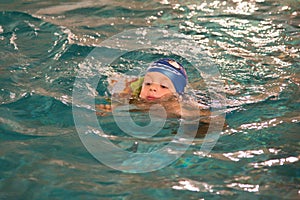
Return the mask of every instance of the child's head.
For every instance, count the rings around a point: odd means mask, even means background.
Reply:
[[[182,94],[187,83],[187,77],[186,72],[182,65],[173,59],[165,58],[157,61],[151,64],[148,68],[145,75],[140,96],[142,99],[153,100],[161,98],[163,96],[173,94],[175,93]]]

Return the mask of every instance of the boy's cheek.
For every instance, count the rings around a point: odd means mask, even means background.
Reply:
[[[143,99],[147,97],[146,96],[144,90],[142,89],[140,93],[139,97]]]

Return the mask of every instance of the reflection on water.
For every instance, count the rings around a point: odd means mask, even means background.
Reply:
[[[190,1],[164,0],[138,1],[85,1],[75,0],[71,2],[51,1],[13,1],[9,3],[0,2],[0,56],[0,128],[1,146],[0,161],[0,199],[15,199],[68,198],[71,194],[74,199],[88,198],[119,199],[293,199],[299,198],[299,95],[300,76],[299,69],[299,0],[278,1],[274,0]],[[95,160],[85,149],[79,139],[75,130],[71,108],[73,83],[80,64],[98,43],[126,29],[153,26],[180,32],[193,38],[201,48],[205,49],[218,65],[223,79],[226,83],[228,129],[223,132],[212,152],[204,158],[198,158],[204,154],[199,150],[203,140],[197,139],[186,153],[172,165],[155,172],[144,174],[127,174],[112,170]],[[114,135],[106,135],[114,142],[125,148],[130,148],[134,142],[120,134],[111,126],[109,116],[106,123]],[[95,77],[98,73],[107,75],[121,69],[123,65],[117,65],[112,68],[86,70],[85,77]],[[102,84],[93,92],[105,95],[105,79]],[[145,145],[153,145],[157,142],[165,142],[164,138],[156,141],[144,141]],[[193,87],[198,87],[196,77],[190,74]],[[131,68],[139,62],[128,62]]]

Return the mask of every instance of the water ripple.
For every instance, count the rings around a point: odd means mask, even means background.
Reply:
[[[246,199],[261,198],[274,199],[278,198],[295,199],[299,196],[298,178],[299,154],[299,98],[300,92],[299,61],[299,0],[279,1],[269,0],[197,1],[199,0],[179,1],[158,0],[148,1],[106,1],[90,0],[69,2],[49,1],[17,1],[0,3],[0,58],[0,105],[1,167],[0,198],[20,199],[26,197],[34,199],[61,197],[79,199],[86,198],[147,199]],[[125,71],[140,65],[141,61],[116,63],[112,66],[100,69],[78,64],[102,41],[124,30],[146,26],[154,26],[177,31],[193,38],[202,49],[207,50],[217,64],[224,80],[228,101],[227,120],[229,127],[224,131],[212,152],[204,158],[199,148],[203,142],[202,138],[196,139],[184,156],[167,168],[148,174],[127,174],[114,171],[96,162],[85,150],[75,133],[71,107],[73,83],[79,68],[88,68],[79,78],[93,78],[102,73],[104,76],[97,89],[91,88],[90,95],[105,95],[105,77],[116,71]],[[135,140],[124,135],[113,127],[112,118],[107,117],[102,119],[108,131],[104,136],[125,149],[130,149]],[[140,141],[140,151],[148,151],[170,141],[171,137]],[[202,83],[193,79],[192,85],[200,89],[196,95],[203,96]]]

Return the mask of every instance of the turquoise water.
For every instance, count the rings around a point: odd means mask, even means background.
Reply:
[[[300,78],[299,65],[300,29],[299,24],[300,4],[299,0],[280,1],[276,0],[236,1],[125,1],[116,1],[46,1],[5,1],[0,3],[0,56],[0,123],[0,199],[81,199],[299,199],[300,190],[299,151],[299,114]],[[226,118],[229,128],[224,131],[212,151],[204,158],[199,158],[201,139],[196,140],[182,157],[166,167],[154,172],[136,174],[126,173],[109,168],[94,158],[86,149],[78,136],[74,123],[72,112],[72,92],[78,66],[100,42],[128,29],[152,26],[159,27],[192,36],[199,46],[209,52],[213,60],[218,66],[223,79],[226,83],[227,111]],[[113,125],[107,116],[106,131],[114,135],[113,142],[125,148],[130,147],[132,143]],[[127,72],[137,64],[129,60],[127,65],[114,65],[113,70]],[[147,147],[156,148],[161,144],[152,141],[144,144],[142,151],[148,151]],[[97,91],[101,97],[105,94],[105,81],[99,83]],[[87,72],[87,76],[95,77],[94,72]],[[155,55],[143,57],[149,61]],[[141,55],[133,53],[130,58]]]

